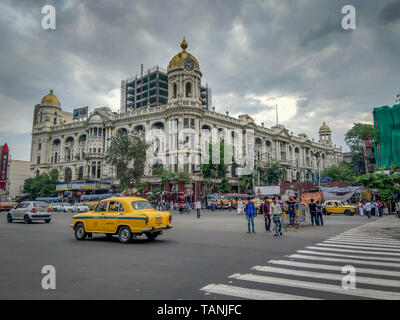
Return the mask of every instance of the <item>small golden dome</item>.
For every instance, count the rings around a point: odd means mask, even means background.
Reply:
[[[41,100],[41,104],[50,103],[57,104],[55,105],[60,106],[60,102],[57,97],[53,94],[53,90],[50,90],[50,93],[42,98]]]
[[[319,131],[331,131],[330,127],[327,125],[326,124],[324,121],[323,124],[320,128]]]
[[[186,49],[188,46],[188,44],[184,38],[182,42],[181,43],[181,47],[183,50],[172,58],[169,63],[168,68],[172,68],[180,66],[185,59],[190,58],[194,61],[196,67],[199,68],[199,63],[197,59],[192,55],[186,51]]]

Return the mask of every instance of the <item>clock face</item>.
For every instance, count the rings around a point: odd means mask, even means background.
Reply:
[[[184,61],[183,66],[186,71],[192,71],[194,69],[195,65],[194,61],[190,59],[188,59]]]

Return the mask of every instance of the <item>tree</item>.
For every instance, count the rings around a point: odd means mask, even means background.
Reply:
[[[285,170],[283,166],[279,163],[278,162],[275,162],[268,164],[266,168],[266,174],[269,186],[270,185],[276,184],[284,180],[285,176]]]
[[[400,193],[400,173],[389,174],[379,173],[368,173],[356,178],[356,182],[369,189],[377,189],[379,197],[384,201],[390,201],[399,197]]]
[[[349,147],[351,151],[352,155],[352,162],[354,170],[357,174],[365,173],[364,154],[362,140],[368,137],[374,136],[374,129],[373,125],[361,123],[354,123],[353,127],[349,130],[347,132],[345,136],[345,142]]]
[[[122,132],[118,132],[117,135],[112,137],[110,145],[106,152],[105,159],[106,163],[116,168],[119,180],[120,188],[124,190],[139,182],[141,177],[143,174],[143,170],[146,160],[146,153],[151,144],[139,139],[135,139]]]
[[[229,186],[228,181],[226,177],[228,170],[228,166],[224,162],[224,141],[220,141],[219,160],[219,164],[212,164],[212,153],[213,151],[212,144],[209,144],[209,163],[205,164],[201,164],[200,169],[202,172],[204,178],[213,179],[220,179],[221,183],[220,183],[217,188],[214,184],[212,187],[213,191],[217,189],[220,192],[228,193],[233,191]]]
[[[329,177],[334,181],[354,181],[355,175],[355,173],[351,164],[344,161],[343,160],[340,164],[324,169],[321,175],[321,176],[325,177]]]
[[[56,187],[56,183],[58,179],[58,172],[56,169],[52,169],[49,173],[43,173],[34,178],[29,178],[24,181],[23,192],[29,195],[30,200],[34,200],[38,197],[51,196],[56,196],[57,194]]]

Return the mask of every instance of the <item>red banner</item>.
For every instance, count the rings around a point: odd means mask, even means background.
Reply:
[[[4,189],[6,188],[7,180],[8,162],[9,160],[9,150],[7,144],[4,144],[1,148],[1,157],[0,162],[1,160],[0,171],[0,189]]]

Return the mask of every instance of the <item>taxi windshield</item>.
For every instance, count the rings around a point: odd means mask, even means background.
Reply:
[[[147,209],[151,209],[152,207],[151,203],[147,201],[133,201],[132,204],[133,209],[136,210]]]

